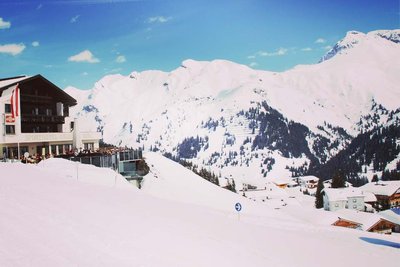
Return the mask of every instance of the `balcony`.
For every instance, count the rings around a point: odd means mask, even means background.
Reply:
[[[65,120],[63,116],[47,115],[40,115],[26,114],[22,114],[21,121],[21,123],[33,123],[38,124],[43,123],[43,124],[47,123],[58,124],[64,124],[65,122]]]
[[[8,135],[4,136],[4,143],[30,143],[51,142],[73,142],[73,132],[59,133],[61,132],[52,132],[50,133],[24,133],[13,135]],[[82,132],[81,137],[83,142],[101,139],[101,133],[97,132]]]
[[[43,104],[49,104],[53,102],[53,101],[52,97],[48,96],[32,95],[21,95],[21,103],[25,103],[38,104],[38,103]]]

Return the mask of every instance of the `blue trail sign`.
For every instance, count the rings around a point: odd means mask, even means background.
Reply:
[[[236,211],[240,212],[242,208],[242,206],[239,202],[235,204],[235,207]]]

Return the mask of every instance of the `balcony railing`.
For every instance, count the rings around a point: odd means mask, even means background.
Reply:
[[[21,121],[23,123],[37,123],[35,124],[45,123],[64,124],[65,122],[65,120],[63,116],[49,115],[42,115],[26,114],[22,114]]]
[[[4,136],[4,143],[20,143],[41,142],[63,142],[65,141],[72,142],[73,138],[73,133],[71,132],[62,133],[58,132],[54,132],[50,133],[23,133],[15,135],[8,135]],[[99,140],[101,137],[101,133],[97,132],[82,132],[81,137],[83,142],[88,141],[95,140]]]
[[[32,95],[21,95],[21,102],[26,103],[51,103],[53,101],[52,97],[48,96]]]

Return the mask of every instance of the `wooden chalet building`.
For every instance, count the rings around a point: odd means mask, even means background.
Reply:
[[[24,76],[2,79],[0,79],[0,114],[2,127],[0,127],[0,158],[13,159],[19,158],[27,152],[31,155],[53,155],[64,154],[75,149],[88,149],[93,150],[98,149],[99,145],[100,133],[94,132],[79,132],[76,126],[77,121],[70,117],[69,108],[77,104],[76,100],[61,89],[40,75],[30,77]]]
[[[379,210],[384,210],[397,207],[400,207],[400,181],[380,181],[376,183],[374,182],[368,183],[359,188],[363,190],[363,191],[372,193],[376,196],[377,200],[377,204],[375,208]]]
[[[396,222],[384,217],[377,214],[369,213],[345,209],[341,209],[343,210],[337,211],[338,219],[331,225],[337,226],[357,229],[369,232],[372,232],[384,234],[391,234],[394,229],[399,226]]]

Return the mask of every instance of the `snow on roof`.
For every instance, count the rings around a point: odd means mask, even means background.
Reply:
[[[364,198],[364,202],[376,202],[377,200],[376,196],[373,193],[365,191],[363,192],[362,192],[365,197]]]
[[[325,188],[323,189],[325,193],[330,201],[335,201],[346,200],[350,197],[365,197],[362,192],[358,189],[351,187],[348,187],[344,188]]]
[[[382,219],[382,217],[376,214],[345,209],[343,209],[336,211],[336,212],[339,218],[343,219],[362,224],[361,228],[363,229],[361,230],[367,231]]]
[[[7,87],[5,86],[11,85],[15,83],[19,82],[25,79],[30,78],[29,76],[18,76],[20,77],[16,77],[3,79],[0,80],[0,88]]]
[[[326,180],[322,183],[324,183],[324,185],[329,185],[329,188],[332,182],[332,179],[328,179],[330,180]],[[346,181],[345,184],[346,187],[352,187],[353,186],[350,182]]]
[[[301,176],[303,177],[298,177],[298,179],[306,182],[309,181],[319,181],[319,178],[315,176]]]
[[[277,185],[291,184],[292,183],[292,179],[291,179],[287,177],[281,177],[273,179],[269,180],[271,181]]]
[[[400,215],[398,214],[393,210],[389,210],[382,211],[377,214],[387,220],[399,225],[400,225]]]
[[[381,181],[377,183],[368,183],[359,188],[366,192],[370,192],[376,195],[380,195],[389,196],[393,195],[396,191],[400,189],[400,181]]]

